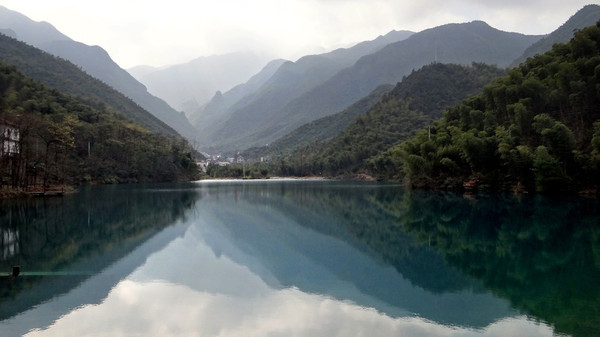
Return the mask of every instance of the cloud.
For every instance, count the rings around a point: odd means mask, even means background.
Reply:
[[[218,1],[210,0],[198,1],[176,0],[159,2],[142,0],[85,2],[71,0],[39,1],[6,0],[3,5],[38,20],[48,21],[64,33],[81,42],[103,46],[124,68],[141,64],[160,65],[185,62],[197,57],[251,49],[259,50],[280,57],[294,60],[303,55],[320,52],[374,38],[393,29],[418,31],[446,23],[482,20],[499,29],[530,34],[543,34],[551,32],[587,3],[588,0],[563,1],[559,0],[506,1],[451,0],[398,1],[394,0],[290,0],[286,1],[268,0],[260,1],[238,0]]]

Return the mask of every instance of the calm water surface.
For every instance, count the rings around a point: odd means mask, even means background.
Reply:
[[[313,181],[191,182],[187,184],[90,187],[68,197],[0,202],[0,336],[466,336],[600,336],[600,211],[596,199],[466,195],[404,190],[397,186],[367,183]],[[18,278],[8,276],[15,265],[22,267]]]

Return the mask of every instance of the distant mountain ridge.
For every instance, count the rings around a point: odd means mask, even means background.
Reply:
[[[281,104],[274,109],[265,110],[263,105],[248,105],[234,113],[221,129],[214,132],[213,142],[229,148],[249,147],[267,144],[300,126],[311,121],[340,111],[365,96],[380,84],[395,84],[412,71],[432,62],[451,63],[468,65],[474,62],[493,64],[503,67],[507,66],[533,43],[539,40],[542,36],[531,36],[515,33],[504,32],[491,27],[482,21],[475,21],[469,23],[445,25],[425,30],[412,35],[406,39],[388,45],[376,52],[362,57],[353,65],[338,72],[323,83],[314,87],[289,101]]]
[[[261,70],[269,60],[265,56],[249,52],[236,52],[229,54],[199,57],[186,63],[169,66],[158,69],[142,68],[128,70],[135,78],[146,86],[149,92],[161,98],[177,109],[189,115],[208,102],[217,90],[224,92],[245,81]]]
[[[236,86],[230,90],[224,93],[218,91],[209,102],[189,117],[191,123],[198,131],[198,138],[199,142],[206,142],[207,137],[212,131],[221,127],[222,123],[230,117],[231,113],[231,106],[241,101],[259,89],[265,82],[269,80],[281,65],[286,61],[282,59],[278,59],[270,62],[259,72],[244,83]]]
[[[0,5],[0,28],[5,29],[9,29],[19,36],[10,36],[19,39],[33,45],[39,45],[51,41],[72,41],[72,39],[62,33],[49,23],[47,22],[35,22],[24,15]]]
[[[303,125],[286,135],[278,139],[267,146],[247,149],[243,154],[244,158],[254,159],[255,160],[261,157],[274,156],[279,156],[287,154],[308,146],[312,143],[316,143],[326,141],[337,136],[358,116],[367,112],[376,104],[381,100],[383,96],[391,91],[395,87],[392,85],[382,85],[363,98],[342,111],[338,113],[324,117]]]
[[[54,89],[75,96],[88,98],[90,104],[100,109],[103,106],[108,105],[116,112],[120,113],[142,125],[152,132],[173,136],[178,135],[176,131],[118,91],[84,72],[71,62],[59,58],[41,50],[10,37],[0,34],[0,61],[16,67],[22,74],[37,80]]]
[[[68,60],[81,67],[89,74],[99,79],[129,97],[142,107],[172,127],[182,135],[192,140],[195,136],[196,131],[182,113],[176,111],[163,101],[147,92],[146,88],[113,61],[105,50],[98,46],[89,46],[73,40],[61,33],[57,29],[47,22],[36,22],[19,13],[0,6],[0,28],[14,31],[17,39],[32,45],[50,53]]]
[[[350,66],[363,56],[377,51],[390,43],[406,39],[414,33],[409,31],[392,31],[371,41],[366,41],[349,48],[341,48],[325,54],[304,56],[295,62],[290,61],[283,63],[271,77],[259,88],[253,92],[249,92],[245,97],[229,107],[226,111],[219,111],[220,115],[237,119],[245,115],[253,119],[252,125],[260,124],[263,118],[267,118],[275,113],[290,101],[320,84],[325,82],[339,71]],[[208,144],[227,142],[226,138],[230,135],[220,135],[226,128],[221,130],[214,128],[207,134],[205,139]],[[223,119],[221,124],[232,123]],[[202,117],[190,117],[199,121]],[[198,115],[204,114],[202,110],[197,112]],[[235,133],[241,130],[230,131]],[[255,111],[261,111],[260,115]]]
[[[272,151],[267,153],[272,156],[273,161],[290,163],[290,170],[299,175],[324,174],[328,176],[338,176],[347,174],[392,175],[396,172],[386,172],[389,163],[380,161],[376,156],[396,144],[410,137],[418,130],[440,117],[444,110],[477,93],[488,84],[506,74],[505,70],[478,62],[468,66],[454,64],[432,63],[413,72],[384,94],[379,93],[379,100],[346,124],[345,128],[326,140],[315,137],[312,142],[307,142],[299,132],[318,134],[319,127],[324,120],[334,125],[335,119],[345,117],[341,113],[325,117],[305,125],[272,144],[278,146],[279,153]],[[317,130],[307,130],[307,126],[312,126]],[[294,143],[304,143],[298,147]],[[298,158],[304,158],[299,163]]]
[[[527,58],[535,56],[537,54],[542,54],[550,50],[555,43],[565,43],[569,41],[573,38],[574,32],[595,24],[600,20],[600,6],[596,5],[587,5],[580,10],[571,17],[562,25],[557,29],[528,48],[525,51],[522,55],[511,63],[511,67],[515,67],[526,60]]]

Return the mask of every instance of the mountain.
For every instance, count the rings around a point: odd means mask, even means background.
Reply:
[[[5,36],[11,37],[15,39],[16,39],[17,36],[13,29],[0,29],[0,34],[7,35]]]
[[[256,148],[251,148],[243,152],[243,158],[255,159],[268,156],[279,156],[293,152],[299,149],[304,148],[315,142],[322,142],[335,137],[341,133],[356,117],[367,112],[376,104],[381,100],[383,96],[391,91],[395,87],[391,85],[382,85],[365,97],[339,113],[324,117],[303,125],[286,135],[278,139],[267,146]]]
[[[572,39],[574,32],[593,25],[600,20],[600,6],[596,5],[587,5],[580,10],[556,30],[547,36],[543,38],[526,49],[524,53],[519,58],[512,62],[511,67],[515,67],[526,60],[527,58],[535,56],[537,54],[542,54],[550,50],[555,43],[565,43]]]
[[[5,29],[13,31],[16,35],[10,37],[17,38],[17,33],[19,38],[19,39],[35,46],[46,43],[49,41],[71,41],[70,38],[59,31],[48,22],[36,22],[21,14],[15,11],[10,10],[6,7],[0,6],[0,29]]]
[[[278,59],[270,62],[259,72],[253,76],[245,83],[238,85],[224,93],[217,91],[211,100],[205,105],[199,109],[189,117],[192,124],[198,131],[198,139],[201,143],[206,141],[206,137],[211,131],[220,127],[222,123],[230,117],[231,110],[231,106],[245,98],[248,97],[262,86],[265,82],[269,80],[281,65],[286,61],[282,59]]]
[[[413,185],[440,188],[483,188],[522,192],[560,193],[582,191],[597,193],[600,182],[600,99],[598,92],[600,85],[598,70],[600,66],[600,22],[575,33],[574,38],[566,44],[556,44],[549,52],[530,58],[508,72],[508,75],[488,85],[477,95],[448,110],[441,120],[432,125],[431,130],[422,130],[414,137],[394,148],[389,153],[390,161],[400,163],[406,179]]]
[[[326,172],[330,175],[365,173],[381,175],[391,174],[384,169],[387,164],[373,157],[413,135],[418,130],[440,117],[445,109],[459,103],[467,97],[476,94],[487,84],[505,74],[503,70],[493,66],[475,63],[470,66],[451,64],[434,63],[412,73],[399,83],[370,110],[354,119],[339,135],[322,145],[308,152],[318,172]]]
[[[257,100],[235,112],[220,130],[215,131],[214,143],[233,147],[248,147],[269,143],[306,123],[342,110],[366,95],[381,84],[393,84],[400,81],[413,70],[435,61],[443,63],[470,64],[476,61],[506,67],[529,46],[541,37],[499,31],[480,21],[468,23],[443,25],[417,33],[404,40],[390,44],[378,51],[360,58],[355,64],[336,73],[322,84],[307,88],[303,91],[295,86],[287,89],[295,94],[293,99],[284,102],[276,100],[281,96],[274,97],[267,102],[271,105],[269,109],[265,109],[267,105]],[[281,72],[285,69],[282,65]]]
[[[145,85],[149,92],[163,99],[169,104],[179,110],[191,114],[209,101],[216,91],[225,92],[240,83],[246,82],[250,77],[258,72],[268,61],[265,57],[249,52],[238,52],[223,55],[219,55],[197,58],[185,64],[180,64],[148,72],[149,69],[143,68],[136,71],[130,71],[136,79]],[[140,70],[147,72],[146,74],[140,74]]]
[[[221,129],[213,129],[211,134],[207,134],[208,144],[222,145],[226,144],[235,147],[240,145],[235,136],[239,134],[244,134],[255,129],[278,111],[289,102],[315,87],[325,82],[339,71],[354,64],[360,57],[374,52],[393,42],[405,39],[414,33],[406,31],[392,31],[384,36],[380,36],[374,40],[360,43],[350,48],[335,50],[326,54],[304,56],[295,62],[289,61],[281,65],[268,81],[263,84],[258,90],[231,106],[227,112],[221,112],[220,115],[227,117],[231,116],[229,120],[224,120],[226,125]]]
[[[128,97],[181,134],[189,139],[194,139],[196,131],[182,113],[176,111],[160,99],[148,93],[145,87],[114,62],[105,50],[97,46],[89,46],[71,39],[46,22],[36,22],[19,13],[0,6],[0,28],[14,31],[17,39],[27,43],[59,57],[66,59],[79,66],[89,74],[108,84]]]
[[[369,95],[342,112],[319,119],[304,125],[267,146],[248,149],[241,154],[250,164],[245,171],[252,177],[285,176],[348,176],[353,178],[370,177],[385,180],[395,180],[402,171],[401,166],[386,150],[412,136],[417,131],[440,117],[445,110],[459,103],[464,99],[481,91],[483,87],[506,74],[504,69],[480,63],[474,63],[469,66],[451,64],[433,63],[411,73],[395,86],[383,85]],[[244,172],[241,167],[237,170],[215,170],[211,172],[216,175],[240,177]]]
[[[0,181],[13,188],[33,191],[51,186],[64,186],[94,183],[156,182],[195,179],[198,171],[189,146],[179,135],[170,136],[153,133],[129,119],[117,108],[100,101],[84,96],[67,95],[36,80],[25,76],[14,66],[0,62],[0,120],[18,129],[18,147],[9,157],[3,154],[0,158]],[[30,73],[43,74],[46,67],[58,73],[56,77],[44,76],[48,79],[72,80],[75,87],[82,87],[84,91],[98,89],[104,86],[112,91],[115,98],[119,93],[79,70],[73,65],[9,37],[0,34],[0,59],[5,60],[6,51],[11,49],[19,67]],[[145,122],[156,121],[159,127],[161,122],[144,110],[139,114],[147,114]],[[78,72],[82,75],[78,78],[68,76]],[[144,117],[135,114],[131,117]],[[53,58],[56,62],[47,62]]]
[[[118,91],[84,72],[78,67],[70,62],[52,55],[15,39],[0,34],[0,61],[16,67],[23,74],[41,82],[48,86],[61,92],[76,96],[88,98],[90,104],[101,110],[107,107],[142,125],[152,132],[174,136],[178,135],[176,131]]]
[[[139,65],[141,66],[137,66],[127,69],[127,70],[134,78],[138,79],[164,68],[162,68],[145,65]]]

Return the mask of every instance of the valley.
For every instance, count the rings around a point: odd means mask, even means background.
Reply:
[[[72,95],[92,98],[97,109],[106,104],[152,132],[171,137],[182,136],[206,175],[214,177],[257,177],[284,176],[367,177],[385,180],[406,180],[406,158],[398,157],[399,145],[426,129],[429,136],[449,109],[477,94],[533,56],[551,50],[553,43],[567,43],[576,31],[595,24],[600,18],[600,6],[588,5],[577,12],[555,31],[545,35],[528,35],[498,30],[482,21],[446,24],[416,32],[395,30],[374,39],[324,53],[304,56],[295,61],[279,59],[273,60],[251,53],[237,53],[198,58],[187,63],[165,67],[136,67],[129,70],[135,77],[119,67],[100,46],[89,46],[71,39],[47,23],[36,22],[18,13],[2,8],[0,17],[6,26],[4,32],[46,52],[32,58],[35,52],[6,39],[0,60],[52,88]],[[67,61],[87,74],[82,77],[73,69],[50,56]],[[461,181],[471,179],[463,176],[454,184],[441,184],[449,188],[459,188]],[[99,83],[87,84],[89,74]]]

